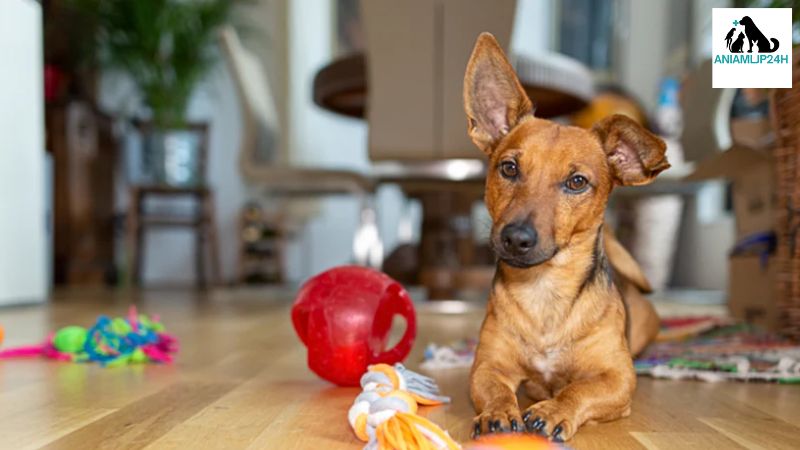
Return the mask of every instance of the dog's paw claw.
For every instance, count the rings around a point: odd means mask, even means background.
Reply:
[[[526,423],[526,428],[529,432],[539,434],[555,442],[563,442],[571,438],[575,431],[571,423],[570,418],[563,410],[557,402],[553,400],[547,400],[538,403],[530,407],[523,415],[529,419]]]
[[[547,425],[547,421],[543,419],[537,417],[537,421],[535,426],[534,427],[534,431],[538,432],[537,433],[546,435],[545,430]]]
[[[472,437],[477,438],[483,434],[492,433],[520,432],[524,430],[521,425],[523,422],[517,410],[513,409],[509,411],[499,411],[485,412],[474,419]]]
[[[564,442],[564,441],[561,435],[563,431],[563,428],[561,424],[560,424],[554,428],[552,433],[551,435],[551,439],[555,442],[561,443]]]
[[[531,418],[531,413],[529,412],[527,413],[526,414],[525,425],[526,429],[528,432],[532,432],[536,431],[537,425],[538,427],[541,421],[541,420],[538,416],[532,419]]]

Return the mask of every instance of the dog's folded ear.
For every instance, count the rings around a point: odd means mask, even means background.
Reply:
[[[613,177],[618,185],[631,186],[649,184],[661,172],[671,167],[666,158],[666,145],[663,140],[654,135],[639,124],[627,116],[617,114],[607,117],[594,125],[593,130],[598,136],[606,154]]]
[[[468,119],[468,133],[473,142],[487,154],[491,154],[498,143],[518,122],[525,115],[532,113],[532,105],[507,58],[495,38],[489,33],[482,33],[478,38],[467,66],[463,91],[465,111]]]

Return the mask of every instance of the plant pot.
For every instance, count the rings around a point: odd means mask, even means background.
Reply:
[[[145,176],[156,184],[178,187],[191,187],[201,185],[205,182],[204,165],[205,156],[204,151],[204,131],[192,129],[168,129],[152,128],[143,133],[142,147]]]

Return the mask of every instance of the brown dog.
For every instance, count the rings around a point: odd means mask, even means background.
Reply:
[[[489,156],[485,201],[493,221],[491,241],[499,260],[471,374],[471,396],[478,414],[474,423],[474,434],[503,431],[536,431],[555,440],[568,440],[585,422],[614,420],[629,414],[636,380],[626,334],[626,308],[610,274],[606,250],[627,253],[604,242],[603,214],[613,186],[647,184],[660,172],[668,168],[664,142],[624,116],[612,116],[598,123],[591,131],[536,118],[531,103],[494,37],[486,32],[479,37],[465,72],[464,99],[470,139]],[[516,392],[522,385],[535,403],[522,413],[518,406]],[[639,304],[635,313],[651,315],[652,310]],[[647,337],[639,339],[637,346],[646,345]]]

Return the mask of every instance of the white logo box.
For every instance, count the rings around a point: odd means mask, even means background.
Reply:
[[[712,88],[792,88],[792,29],[791,8],[712,8]],[[745,33],[744,39],[741,43],[741,53],[731,51],[725,38],[733,27],[735,29],[732,36],[733,50],[737,49],[736,41],[740,33]],[[745,24],[737,23],[747,15],[759,30],[752,36],[747,35]],[[773,38],[778,40],[778,47],[773,53],[761,53],[774,48]],[[766,44],[758,45],[759,33],[766,38]],[[750,53],[750,39],[758,39]],[[770,47],[762,50],[761,46]]]

